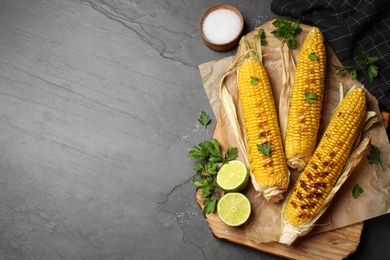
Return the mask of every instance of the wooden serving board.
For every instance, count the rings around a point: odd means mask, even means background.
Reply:
[[[220,239],[224,239],[234,243],[242,245],[261,251],[275,255],[291,259],[339,259],[344,259],[356,250],[359,244],[361,234],[363,227],[363,222],[337,229],[313,235],[308,235],[298,240],[291,246],[284,245],[277,242],[261,243],[258,244],[249,239],[246,234],[245,226],[235,227],[230,227],[224,224],[215,213],[205,215],[206,220],[214,236]],[[221,135],[221,126],[217,121],[213,137],[219,140],[223,139]],[[196,192],[196,199],[200,207],[203,208],[203,200],[201,197],[201,189]],[[245,193],[252,194],[253,186],[249,184]],[[252,201],[256,198],[250,197],[248,198]]]
[[[246,227],[252,223],[251,217],[244,226],[238,227],[230,227],[221,222],[216,213],[204,215],[211,230],[215,237],[246,246],[271,254],[291,259],[344,259],[356,250],[359,244],[364,221],[358,221],[351,225],[344,225],[340,228],[336,228],[326,231],[313,232],[299,239],[291,246],[284,245],[277,242],[257,243],[248,237]],[[221,76],[224,72],[226,68],[226,61],[230,63],[234,61],[236,57],[230,57],[228,60],[224,59],[207,63],[200,66],[201,73],[207,95],[217,119],[216,126],[212,138],[217,138],[223,149],[228,147],[235,146],[232,136],[231,129],[223,114],[224,109],[219,106],[220,100],[218,92]],[[281,44],[270,37],[270,41],[268,45],[263,47],[265,62],[263,61],[268,72],[273,88],[276,105],[279,103],[280,91],[280,69],[281,65],[277,48]],[[323,117],[326,120],[330,118],[330,112],[338,102],[339,95],[337,91],[339,83],[339,80],[349,86],[359,83],[359,82],[337,76],[336,80],[334,75],[328,78],[327,84],[332,86],[333,91],[328,91]],[[327,47],[328,65],[328,74],[335,74],[332,65],[337,64],[341,64],[328,45]],[[252,185],[249,185],[244,192],[254,205],[256,201],[256,194]],[[196,199],[200,207],[203,208],[203,200],[199,189],[196,194]],[[302,44],[303,36],[297,43],[297,49],[292,50],[294,57],[296,57]],[[265,32],[269,35],[270,30],[272,28],[272,20],[261,27],[269,30]],[[307,33],[311,27],[306,25],[302,25],[303,33]],[[258,32],[256,30],[247,34],[251,37]],[[226,80],[231,82],[235,81],[234,76]],[[221,66],[218,65],[220,61]]]

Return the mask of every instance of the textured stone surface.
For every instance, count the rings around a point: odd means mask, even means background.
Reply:
[[[220,1],[179,1],[65,0],[2,0],[0,6],[0,259],[184,259],[277,259],[277,257],[217,239],[212,235],[194,198],[194,189],[191,181],[194,165],[186,156],[188,149],[211,136],[215,121],[205,130],[197,121],[200,111],[204,111],[214,118],[201,82],[198,64],[232,55],[235,51],[219,53],[207,49],[200,40],[198,23],[202,12]],[[382,256],[389,253],[389,222],[387,218],[372,224],[373,228],[363,234],[370,237],[360,250],[360,256]],[[225,1],[243,11],[246,32],[275,17],[268,8],[271,1]],[[379,225],[388,225],[385,233]]]

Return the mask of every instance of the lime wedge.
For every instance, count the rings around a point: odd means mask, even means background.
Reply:
[[[248,219],[251,213],[251,207],[249,199],[243,194],[238,192],[230,192],[232,193],[227,193],[218,201],[217,208],[217,213],[222,222],[229,226],[239,226],[245,223]]]
[[[217,177],[217,183],[223,190],[227,192],[242,191],[246,186],[248,182],[249,178],[249,173],[247,168],[245,164],[238,160],[233,160],[223,165],[218,172]]]

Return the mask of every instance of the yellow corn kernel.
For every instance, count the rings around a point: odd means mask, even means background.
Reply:
[[[333,188],[343,169],[352,151],[356,139],[359,135],[366,113],[366,99],[364,91],[360,88],[356,88],[348,93],[334,113],[313,155],[300,175],[295,184],[285,204],[285,208],[283,214],[290,224],[294,226],[300,226],[310,221],[317,213],[319,209]]]
[[[285,138],[285,153],[288,165],[292,168],[302,170],[305,165],[311,157],[316,145],[317,139],[317,135],[319,130],[322,108],[322,102],[324,94],[326,67],[326,53],[323,36],[318,28],[313,27],[305,39],[298,57],[297,65],[294,80],[294,84],[291,93],[290,105]]]
[[[242,109],[242,113],[244,120],[245,135],[249,162],[252,174],[255,180],[254,186],[261,190],[266,199],[279,200],[283,198],[281,194],[287,189],[289,182],[289,174],[284,153],[283,145],[277,115],[273,94],[267,73],[261,62],[255,59],[248,59],[242,63],[238,69],[238,81],[239,97]],[[270,145],[270,155],[268,156],[258,150],[258,145]]]

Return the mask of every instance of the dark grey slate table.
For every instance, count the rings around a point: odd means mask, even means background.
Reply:
[[[208,100],[203,88],[198,68],[198,64],[232,55],[236,50],[225,53],[217,53],[205,47],[199,37],[198,21],[205,9],[221,1],[184,1],[61,0],[2,0],[0,7],[0,259],[278,259],[278,257],[217,239],[212,235],[194,198],[194,189],[191,181],[194,165],[186,156],[188,149],[211,136],[215,121],[205,130],[196,122],[201,110],[205,111],[214,119]],[[383,259],[390,254],[390,217],[386,216],[366,222],[358,252],[351,259]],[[243,13],[248,32],[274,17],[269,8],[270,1],[224,1],[235,6]]]

